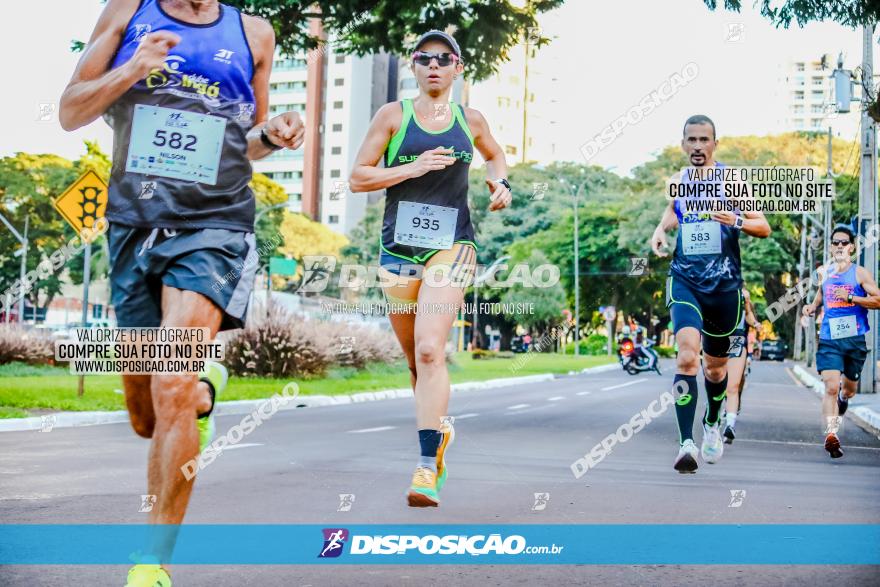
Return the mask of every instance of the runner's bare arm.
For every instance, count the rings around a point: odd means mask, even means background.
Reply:
[[[504,185],[494,181],[496,179],[507,179],[508,169],[504,152],[492,135],[485,117],[477,110],[465,107],[464,111],[467,124],[473,136],[474,145],[486,162],[487,179],[486,181],[491,193],[489,210],[493,211],[502,209],[508,206],[512,200],[512,194]]]
[[[389,142],[401,124],[403,115],[400,103],[394,102],[382,106],[376,114],[358,153],[349,178],[350,190],[354,193],[375,191],[387,188],[412,178],[419,177],[430,171],[438,170],[455,163],[456,159],[448,155],[452,150],[439,148],[424,152],[415,161],[392,167],[377,167]]]
[[[868,295],[865,297],[857,296],[853,296],[852,301],[857,304],[867,309],[880,309],[880,290],[867,269],[858,265],[856,271],[858,281]]]
[[[812,303],[808,304],[803,307],[802,312],[805,316],[813,316],[817,310],[819,306],[823,304],[822,291],[821,285],[817,290],[816,295]]]
[[[756,315],[754,311],[754,307],[751,301],[750,297],[747,293],[744,295],[745,303],[745,315],[747,324],[757,329],[761,329],[761,324]]]
[[[669,249],[666,232],[674,229],[678,226],[678,221],[674,209],[674,201],[670,201],[668,205],[664,208],[664,211],[660,221],[655,229],[651,239],[651,247],[653,252],[660,257],[664,257],[668,255],[663,249]]]
[[[763,212],[757,211],[748,211],[742,213],[743,223],[741,231],[751,236],[759,238],[765,238],[770,235],[771,229]],[[735,221],[736,216],[734,212],[726,211],[712,213],[712,219],[732,227]],[[749,199],[754,199],[750,192],[745,195],[739,197],[744,200]],[[743,183],[740,180],[735,183]]]
[[[101,14],[86,48],[60,100],[59,111],[59,120],[63,130],[72,131],[91,123],[102,115],[110,105],[147,74],[153,66],[161,66],[168,49],[175,44],[177,36],[167,32],[151,33],[145,36],[144,42],[130,61],[112,71],[108,70],[121,42],[127,24],[138,8],[140,0],[109,0]]]
[[[275,33],[270,23],[262,18],[242,14],[242,21],[247,39],[254,61],[254,72],[251,83],[255,98],[255,124],[248,133],[248,159],[255,160],[262,159],[274,151],[263,143],[261,136],[264,127],[270,142],[280,147],[296,149],[302,145],[305,133],[305,127],[299,114],[293,111],[284,112],[268,120],[269,80],[275,55]]]

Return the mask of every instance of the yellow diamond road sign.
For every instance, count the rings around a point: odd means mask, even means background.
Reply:
[[[101,178],[92,170],[87,170],[60,196],[54,202],[55,208],[80,236],[85,228],[90,229],[104,216],[107,202],[107,186]]]

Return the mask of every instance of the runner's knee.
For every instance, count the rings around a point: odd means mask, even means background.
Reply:
[[[677,357],[677,365],[680,370],[689,371],[697,371],[699,364],[698,355],[694,350],[680,348]]]
[[[177,375],[154,376],[152,386],[153,404],[157,419],[165,419],[174,418],[180,415],[185,415],[189,418],[190,412],[195,413],[198,398],[197,389],[198,380],[196,374],[181,374]]]
[[[704,364],[704,373],[707,379],[713,382],[721,382],[726,374],[726,365],[714,365]]]
[[[439,364],[445,361],[445,356],[443,344],[436,340],[421,340],[416,343],[416,363],[424,365],[428,364],[432,365]]]

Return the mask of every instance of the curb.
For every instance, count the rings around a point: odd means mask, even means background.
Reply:
[[[296,396],[287,406],[281,406],[279,410],[289,410],[307,407],[319,407],[350,404],[413,397],[413,390],[409,388],[400,388],[335,396],[319,395]],[[128,412],[123,410],[106,412],[58,412],[46,415],[56,418],[47,432],[55,428],[64,428],[129,422]],[[551,373],[525,376],[501,378],[482,381],[453,384],[450,390],[455,393],[551,381],[558,376]],[[256,400],[237,400],[218,403],[214,412],[219,415],[244,415],[252,412],[269,398],[263,398]],[[36,417],[0,419],[0,432],[36,430],[42,432],[44,419],[42,415]],[[579,373],[595,373],[610,370],[617,367],[617,363],[584,369]]]
[[[857,425],[874,436],[880,438],[880,413],[866,406],[858,406],[852,405],[847,411],[847,415],[850,415]],[[825,389],[823,382],[815,377],[804,369],[801,365],[796,365],[791,369],[795,375],[806,387],[811,389],[820,397],[824,395]]]

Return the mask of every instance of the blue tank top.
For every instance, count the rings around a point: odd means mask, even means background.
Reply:
[[[739,242],[739,230],[712,220],[710,212],[689,211],[683,200],[694,202],[700,200],[704,201],[715,200],[714,196],[681,198],[674,200],[674,210],[679,223],[679,229],[676,239],[676,246],[670,266],[670,275],[683,280],[696,290],[706,293],[725,292],[740,289],[742,284]],[[681,178],[681,185],[693,185],[695,181],[687,171]],[[723,194],[723,183],[719,181],[711,181],[718,186],[719,192]],[[726,165],[716,162],[716,167],[723,169]],[[740,211],[733,210],[738,216]]]
[[[181,36],[181,42],[170,50],[163,69],[156,69],[121,96],[107,111],[105,119],[115,131],[106,217],[111,221],[130,226],[191,229],[220,228],[252,232],[255,208],[254,196],[249,187],[252,171],[247,155],[246,133],[254,126],[255,101],[251,82],[255,67],[239,11],[221,3],[219,17],[211,24],[189,24],[166,13],[158,0],[144,0],[129,22],[110,68],[116,69],[131,59],[144,35],[157,31],[168,31]],[[194,114],[212,124],[212,134],[196,134],[201,126],[181,118],[181,112]],[[137,114],[140,125],[145,113],[155,117],[164,127],[146,126],[132,138],[132,128]],[[160,175],[153,166],[158,164],[187,177]],[[205,152],[211,150],[211,162],[202,166]],[[156,151],[156,156],[143,156],[145,146]],[[207,143],[214,147],[198,153],[193,148],[203,149]],[[214,141],[202,140],[203,136],[211,137]]]
[[[852,264],[844,273],[835,273],[833,263],[829,268],[829,273],[822,285],[823,304],[825,309],[819,335],[822,340],[830,340],[837,338],[855,336],[862,336],[868,332],[869,328],[866,309],[854,303],[846,302],[846,295],[841,299],[836,297],[833,292],[836,288],[841,287],[854,296],[865,296],[866,292],[858,282],[856,274],[856,265]],[[833,336],[833,331],[844,334],[852,332],[849,336]],[[855,326],[853,330],[853,321]]]

